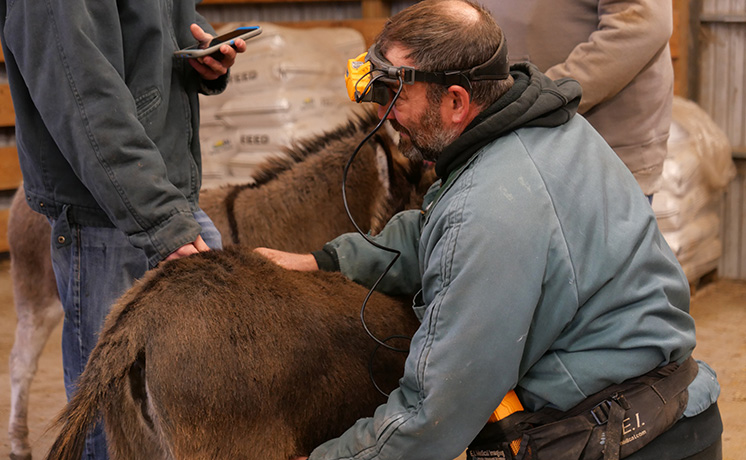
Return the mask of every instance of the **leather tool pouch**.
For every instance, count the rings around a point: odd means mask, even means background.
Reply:
[[[593,460],[597,459],[614,460],[630,455],[673,426],[682,415],[688,401],[687,388],[698,372],[698,364],[690,357],[680,365],[673,363],[656,369],[646,374],[609,387],[589,397],[567,412],[546,408],[533,412],[517,412],[497,422],[487,424],[471,444],[467,452],[467,460]]]

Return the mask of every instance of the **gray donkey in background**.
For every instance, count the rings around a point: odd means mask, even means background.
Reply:
[[[270,160],[260,168],[252,184],[229,186],[201,192],[200,205],[213,220],[223,236],[224,245],[238,244],[249,247],[265,246],[289,251],[302,252],[320,248],[329,239],[339,234],[354,230],[342,206],[341,181],[343,166],[358,143],[377,123],[374,114],[367,112],[352,118],[345,126],[299,143],[287,151],[287,157]],[[31,459],[27,418],[29,387],[37,369],[39,356],[51,332],[62,318],[49,252],[50,227],[45,218],[29,209],[20,188],[12,204],[8,231],[11,259],[11,278],[18,319],[15,342],[10,357],[11,405],[9,429],[12,459]],[[383,130],[365,145],[350,169],[347,190],[351,213],[360,227],[376,233],[393,214],[405,208],[417,207],[425,190],[434,179],[433,172],[404,158],[397,150],[390,131]],[[215,355],[220,360],[221,352]]]

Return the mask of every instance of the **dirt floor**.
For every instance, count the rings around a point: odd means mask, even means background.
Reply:
[[[717,371],[722,388],[719,404],[724,421],[723,450],[725,460],[746,460],[746,419],[742,416],[746,411],[746,336],[743,331],[746,324],[746,282],[718,280],[696,289],[692,299],[692,312],[697,324],[698,344],[694,358],[705,360]],[[65,399],[62,381],[60,346],[60,326],[54,332],[42,356],[38,373],[32,387],[29,420],[31,436],[35,458],[41,458],[51,444],[52,435],[44,432],[47,425],[64,405]],[[0,257],[0,364],[0,424],[3,428],[0,445],[0,460],[8,458],[10,448],[6,433],[8,424],[10,391],[7,365],[10,350],[14,339],[15,317],[8,271],[9,263],[7,258]]]

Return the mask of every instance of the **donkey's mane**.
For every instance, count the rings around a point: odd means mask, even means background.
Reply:
[[[286,155],[282,157],[271,157],[259,166],[258,170],[253,175],[254,180],[253,187],[259,187],[274,179],[283,172],[288,170],[298,163],[302,162],[309,157],[323,150],[333,142],[352,137],[357,133],[373,127],[377,121],[375,112],[367,110],[363,112],[356,112],[346,122],[331,130],[323,132],[322,134],[295,141],[290,146],[283,149]]]
[[[285,154],[283,157],[272,157],[264,161],[253,175],[254,182],[238,185],[228,185],[220,187],[229,190],[224,200],[224,204],[228,218],[228,222],[231,230],[231,241],[236,244],[239,240],[238,233],[238,224],[234,213],[236,199],[245,190],[258,188],[278,178],[283,172],[288,171],[311,156],[319,153],[335,142],[352,137],[359,133],[371,128],[379,121],[374,111],[370,110],[354,112],[346,122],[331,130],[326,131],[321,134],[293,142],[290,146],[283,149]]]
[[[309,157],[318,153],[332,143],[353,136],[358,132],[374,127],[378,120],[374,111],[370,110],[354,112],[348,120],[331,130],[325,131],[318,135],[312,136],[292,142],[290,146],[283,148],[284,155],[280,157],[270,157],[260,164],[252,175],[254,181],[250,183],[225,185],[219,187],[222,189],[232,189],[229,196],[234,198],[244,190],[260,187],[275,179],[282,173],[289,170]]]

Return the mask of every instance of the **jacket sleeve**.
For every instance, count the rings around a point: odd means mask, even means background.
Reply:
[[[139,120],[135,101],[125,82],[123,33],[116,0],[56,0],[34,1],[18,0],[9,5],[4,32],[8,47],[12,52],[30,96],[45,125],[69,164],[116,226],[147,252],[164,257],[182,245],[194,240],[200,231],[185,197],[168,179],[166,166],[158,149]]]
[[[536,221],[519,219],[508,222],[499,215],[533,212],[522,196],[511,201],[512,208],[495,206],[496,212],[488,216],[481,212],[457,211],[438,217],[432,216],[424,231],[433,236],[422,278],[425,295],[415,309],[423,321],[412,339],[403,377],[398,388],[391,393],[386,404],[379,407],[372,418],[361,419],[340,437],[323,444],[312,452],[309,460],[370,459],[444,460],[458,457],[481,429],[505,395],[517,383],[521,358],[534,309],[541,295],[540,288],[544,267],[540,264],[523,264],[524,260],[546,260],[546,245],[537,239]],[[471,210],[489,208],[467,206]]]
[[[633,80],[636,75],[663,49],[667,46],[673,30],[672,2],[664,0],[599,0],[598,5],[598,29],[590,35],[587,41],[576,46],[565,61],[550,68],[545,73],[552,79],[570,77],[580,82],[583,92],[579,112],[584,113],[599,104],[613,97]]]
[[[340,272],[350,279],[365,286],[371,287],[396,256],[395,250],[401,254],[376,289],[390,295],[413,295],[419,290],[421,281],[418,258],[418,247],[422,212],[415,210],[408,210],[395,215],[378,235],[368,237],[375,243],[391,250],[381,249],[373,245],[357,233],[344,234],[327,244],[324,249],[334,252],[339,265]]]
[[[212,25],[201,15],[197,12],[195,22],[206,32],[211,34],[214,36],[218,35]],[[202,2],[202,0],[195,0],[195,9],[198,4]]]
[[[214,80],[210,80],[200,79],[200,84],[199,93],[210,96],[222,93],[227,88],[230,72],[230,68],[227,73]],[[210,23],[201,15],[197,13],[195,22],[206,32],[214,36],[218,35]],[[200,0],[195,3],[199,3],[202,1]]]

